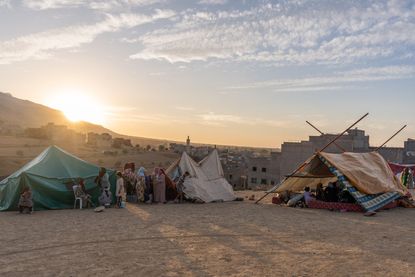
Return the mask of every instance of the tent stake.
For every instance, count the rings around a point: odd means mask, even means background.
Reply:
[[[404,129],[408,126],[406,125],[405,125],[399,130],[385,142],[380,146],[374,150],[375,152],[382,148],[384,146],[390,141]]]
[[[321,131],[311,123],[308,121],[305,122],[308,124],[314,129],[322,135],[324,135],[326,134]],[[344,152],[348,152],[346,150],[337,143],[335,141],[334,146],[335,144],[338,148]]]
[[[263,199],[271,193],[273,193],[274,192],[276,188],[278,188],[280,184],[281,184],[288,179],[295,175],[303,167],[305,163],[302,163],[293,173],[286,177],[273,188],[265,193],[262,197],[255,202],[255,204],[257,204]],[[326,149],[337,140],[358,123],[363,120],[363,119],[369,115],[369,113],[367,113],[349,127],[335,138],[329,143],[319,151],[316,152],[318,153],[323,151]]]

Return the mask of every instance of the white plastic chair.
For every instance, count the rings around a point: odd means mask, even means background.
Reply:
[[[78,187],[78,185],[75,185],[72,187],[73,189],[75,200],[74,205],[74,209],[76,209],[76,205],[78,200],[79,200],[79,205],[81,210],[82,208],[82,198],[76,196],[76,191]]]

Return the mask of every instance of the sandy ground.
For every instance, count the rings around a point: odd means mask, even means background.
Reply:
[[[20,215],[15,212],[0,213],[0,276],[161,276],[313,276],[317,275],[344,276],[414,276],[415,210],[400,208],[379,213],[374,217],[365,217],[358,213],[342,213],[319,210],[287,208],[268,204],[254,205],[252,201],[226,203],[204,204],[128,205],[126,209],[109,209],[99,214],[86,210],[41,211],[30,215]]]

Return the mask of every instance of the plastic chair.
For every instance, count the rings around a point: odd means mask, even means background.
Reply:
[[[82,208],[82,198],[76,196],[76,191],[78,187],[78,185],[76,185],[71,188],[73,188],[74,196],[75,196],[74,209],[76,209],[76,205],[78,200],[79,200],[79,205],[81,210]]]

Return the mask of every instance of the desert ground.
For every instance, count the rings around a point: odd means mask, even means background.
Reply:
[[[359,213],[344,213],[307,209],[282,207],[270,204],[268,198],[262,205],[256,205],[251,201],[204,204],[127,205],[127,209],[108,209],[101,213],[95,213],[91,210],[72,210],[40,211],[30,215],[20,215],[15,212],[0,212],[0,276],[213,276],[415,276],[413,251],[415,244],[414,232],[415,228],[415,210],[399,208],[378,213],[375,217],[365,217]],[[248,193],[238,192],[244,197]]]

